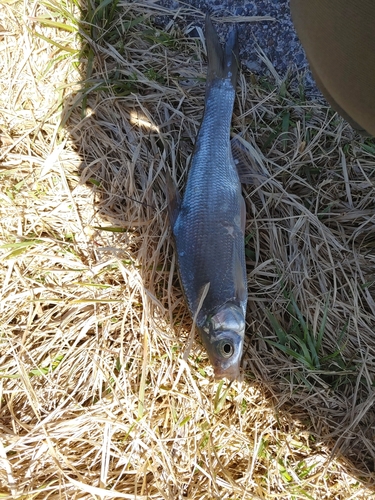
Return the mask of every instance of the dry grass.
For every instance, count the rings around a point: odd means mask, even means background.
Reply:
[[[203,110],[205,62],[201,41],[187,38],[171,23],[166,32],[157,33],[150,23],[158,8],[139,3],[105,6],[82,14],[73,2],[57,3],[50,0],[38,4],[7,1],[1,6],[0,63],[1,190],[0,195],[1,230],[0,431],[0,498],[55,499],[101,498],[176,499],[369,498],[374,492],[375,270],[375,143],[356,136],[348,125],[321,103],[307,103],[302,96],[287,92],[283,81],[261,80],[242,72],[233,122],[233,134],[240,132],[256,169],[253,185],[246,187],[249,288],[248,340],[244,363],[244,380],[229,386],[214,382],[207,356],[197,340],[184,358],[192,325],[179,286],[167,218],[164,188],[166,168],[182,188],[186,178],[186,167]],[[175,16],[197,15],[187,9]]]

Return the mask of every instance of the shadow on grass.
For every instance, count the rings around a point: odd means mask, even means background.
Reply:
[[[250,283],[249,324],[248,336],[252,339],[245,356],[245,384],[263,388],[270,402],[278,429],[283,436],[295,435],[301,465],[290,474],[287,457],[280,456],[273,446],[278,440],[268,436],[265,428],[258,446],[258,467],[266,471],[271,459],[276,460],[285,483],[296,484],[296,495],[314,474],[320,458],[308,462],[307,458],[326,456],[323,469],[330,471],[327,455],[339,456],[345,471],[372,489],[375,457],[374,432],[374,344],[363,347],[353,331],[365,328],[364,339],[374,326],[371,289],[366,289],[368,304],[362,303],[356,308],[342,306],[335,274],[331,267],[340,256],[340,265],[345,268],[346,249],[332,247],[325,276],[316,274],[323,266],[307,269],[313,276],[311,285],[306,283],[310,278],[301,271],[294,274],[292,263],[306,258],[303,229],[291,228],[289,220],[304,218],[309,209],[317,225],[314,196],[332,208],[316,186],[324,180],[325,159],[329,153],[334,162],[340,157],[340,146],[348,146],[348,155],[353,154],[351,132],[344,132],[340,139],[334,138],[335,118],[330,118],[326,136],[318,130],[328,114],[271,85],[272,93],[253,76],[242,74],[233,127],[249,141],[288,192],[277,191],[274,183],[268,191],[247,189],[248,216],[247,243]],[[117,277],[127,288],[134,271],[141,278],[144,295],[138,302],[144,305],[147,299],[147,322],[168,322],[174,327],[168,338],[177,355],[184,350],[191,324],[179,287],[166,210],[165,191],[165,170],[169,170],[181,189],[186,179],[186,169],[203,109],[205,67],[202,62],[202,50],[199,41],[186,41],[171,21],[165,31],[154,25],[154,18],[160,11],[135,4],[121,5],[116,2],[101,2],[83,10],[84,19],[79,23],[83,36],[81,90],[66,99],[63,124],[82,159],[80,181],[92,188],[95,216],[87,222],[87,231],[98,261],[111,256],[121,271]],[[205,392],[210,371],[204,354],[195,343],[189,359],[193,379],[195,370],[201,376],[197,382]],[[146,366],[134,379],[134,392],[138,392],[141,406],[158,403],[144,393],[145,385],[150,389]],[[288,222],[271,197],[292,201],[307,210],[299,217],[294,209]],[[234,414],[236,393],[231,387],[226,394],[220,415],[230,414],[234,427],[240,413]],[[249,460],[234,458],[227,463],[233,478],[240,480],[248,469]],[[324,223],[339,238],[341,212],[333,207]],[[315,164],[302,173],[301,161],[288,171],[288,166],[298,155],[298,148],[309,150],[304,161]],[[139,326],[129,328],[124,337],[143,336]],[[333,168],[326,176],[326,182],[336,182]],[[359,263],[365,262],[364,250],[357,247]],[[295,141],[302,126],[306,132],[297,146]],[[276,231],[284,247],[271,242]],[[125,344],[121,359],[128,360]],[[316,303],[322,308],[316,313]],[[368,311],[368,321],[362,316]]]

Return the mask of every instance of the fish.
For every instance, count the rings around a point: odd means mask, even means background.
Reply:
[[[187,180],[182,200],[171,182],[170,174],[167,180],[167,193],[170,223],[174,237],[180,279],[188,306],[214,370],[215,379],[235,380],[239,378],[246,324],[247,290],[247,278],[245,258],[245,239],[246,209],[242,191],[240,176],[232,153],[230,135],[238,67],[238,40],[236,27],[230,33],[223,48],[208,14],[205,21],[205,32],[208,60],[204,112],[190,162]]]

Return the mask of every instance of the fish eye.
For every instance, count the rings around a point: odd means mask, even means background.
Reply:
[[[224,340],[220,342],[218,346],[218,349],[220,353],[224,358],[228,358],[232,356],[234,352],[234,348],[232,343],[231,342],[227,340]]]

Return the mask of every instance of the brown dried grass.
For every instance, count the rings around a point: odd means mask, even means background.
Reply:
[[[123,498],[136,499],[369,498],[373,493],[375,447],[374,442],[375,312],[373,283],[375,274],[374,235],[375,142],[357,137],[348,125],[321,102],[308,102],[286,91],[282,79],[270,89],[269,82],[241,73],[232,131],[241,134],[256,172],[253,185],[246,187],[249,285],[248,342],[244,359],[244,379],[229,386],[214,382],[206,355],[197,339],[185,357],[191,323],[176,275],[176,265],[166,213],[165,172],[168,168],[182,189],[186,178],[186,168],[203,109],[205,60],[201,41],[187,38],[171,23],[169,44],[151,41],[149,20],[163,11],[151,2],[122,4],[104,34],[119,33],[113,46],[105,38],[91,41],[86,23],[78,25],[88,44],[78,69],[73,71],[80,43],[77,33],[44,25],[39,17],[60,6],[78,16],[74,3],[33,5],[11,2],[2,5],[0,126],[2,152],[0,206],[1,219],[0,448],[0,498]],[[299,325],[313,344],[324,330],[319,356],[322,365],[314,368],[282,351],[275,321],[292,337]],[[95,56],[86,101],[75,82],[84,78],[91,50]],[[121,33],[120,24],[143,16],[143,21]],[[116,78],[132,92],[118,96]],[[176,13],[176,17],[196,14],[187,8]],[[73,49],[68,53],[47,40]],[[290,310],[291,299],[298,305],[294,315]],[[95,89],[102,79],[108,89]]]

